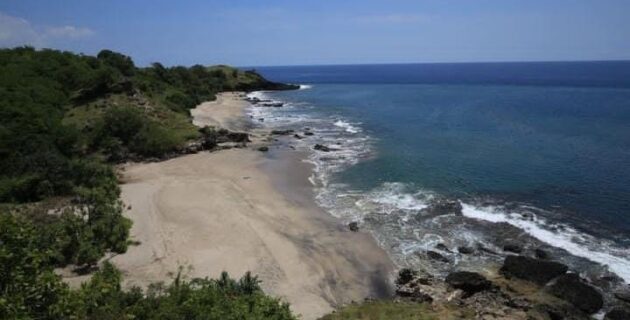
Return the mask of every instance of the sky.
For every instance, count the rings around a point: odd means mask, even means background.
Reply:
[[[54,48],[94,55],[105,48],[130,55],[140,67],[158,61],[166,65],[227,64],[243,66],[439,62],[630,60],[630,0],[324,0],[172,0],[55,0],[0,0],[0,47],[30,45],[39,48]]]

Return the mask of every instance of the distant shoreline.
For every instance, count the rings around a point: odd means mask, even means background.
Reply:
[[[192,267],[189,277],[216,277],[224,270],[237,277],[248,271],[258,275],[266,292],[289,302],[296,315],[301,313],[304,319],[315,319],[344,304],[381,294],[391,281],[393,266],[389,258],[369,234],[351,232],[334,218],[317,207],[312,198],[312,192],[307,178],[310,170],[297,154],[271,145],[268,157],[256,149],[273,141],[266,132],[250,131],[251,143],[249,147],[183,156],[162,162],[128,164],[123,167],[122,201],[133,209],[125,212],[134,222],[131,232],[132,239],[141,243],[137,246],[130,247],[127,253],[114,257],[112,261],[125,275],[125,284],[145,286],[152,282],[169,280],[168,273],[176,271],[179,266]],[[204,103],[191,111],[196,125],[217,125],[233,130],[248,130],[244,112],[248,104],[240,93],[219,94],[217,101]]]

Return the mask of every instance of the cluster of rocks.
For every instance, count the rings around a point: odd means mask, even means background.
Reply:
[[[611,320],[622,319],[630,319],[630,288],[615,291],[613,301],[606,303],[599,289],[575,273],[571,273],[566,265],[551,260],[518,255],[509,255],[505,259],[496,278],[492,281],[479,273],[467,271],[450,272],[444,279],[437,279],[429,274],[409,269],[400,270],[396,284],[396,294],[400,299],[437,304],[453,304],[474,311],[477,319],[588,319],[592,315],[606,307],[605,319]],[[444,259],[437,253],[429,250],[432,259]],[[530,289],[519,290],[519,286]]]
[[[245,100],[254,105],[261,107],[283,107],[285,103],[279,102],[275,102],[271,100],[264,99],[260,99],[256,97],[246,97]]]

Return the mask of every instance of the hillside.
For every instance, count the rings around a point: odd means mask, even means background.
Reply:
[[[129,230],[132,222],[123,216],[117,177],[112,165],[121,161],[157,158],[180,153],[191,140],[212,138],[213,129],[199,131],[191,124],[189,110],[201,102],[215,99],[215,93],[233,90],[290,89],[295,87],[271,82],[253,72],[222,66],[165,67],[158,63],[146,68],[137,68],[130,57],[104,49],[96,57],[52,50],[23,47],[0,51],[0,319],[83,319],[162,318],[168,314],[206,314],[221,318],[244,316],[260,318],[264,313],[279,319],[292,319],[286,305],[263,294],[255,277],[247,275],[238,282],[227,277],[217,280],[185,280],[178,277],[171,286],[157,286],[145,293],[138,289],[127,292],[120,289],[121,274],[106,263],[80,290],[72,290],[53,272],[54,268],[69,266],[79,272],[90,272],[105,255],[125,252],[130,243]]]

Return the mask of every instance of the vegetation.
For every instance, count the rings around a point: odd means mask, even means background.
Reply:
[[[474,313],[467,309],[457,306],[451,306],[445,305],[437,308],[425,303],[408,302],[388,300],[380,300],[378,301],[368,301],[358,304],[351,304],[342,308],[339,310],[323,317],[319,320],[419,320],[426,320],[471,319],[475,317]]]
[[[130,57],[104,49],[96,57],[51,50],[37,50],[27,47],[0,50],[0,319],[187,319],[202,318],[225,319],[292,319],[287,306],[262,294],[256,278],[249,275],[237,282],[226,276],[218,280],[198,279],[184,281],[179,276],[171,286],[155,285],[146,292],[139,289],[121,291],[119,272],[106,263],[81,290],[71,290],[53,273],[54,268],[70,264],[89,271],[107,252],[122,253],[127,250],[131,222],[122,215],[123,205],[119,200],[118,182],[111,164],[129,159],[160,157],[178,150],[189,140],[202,136],[189,120],[189,109],[202,101],[214,99],[217,92],[228,90],[281,89],[286,86],[270,82],[253,72],[247,72],[224,66],[207,68],[202,66],[167,68],[157,63],[147,68],[137,68]]]

